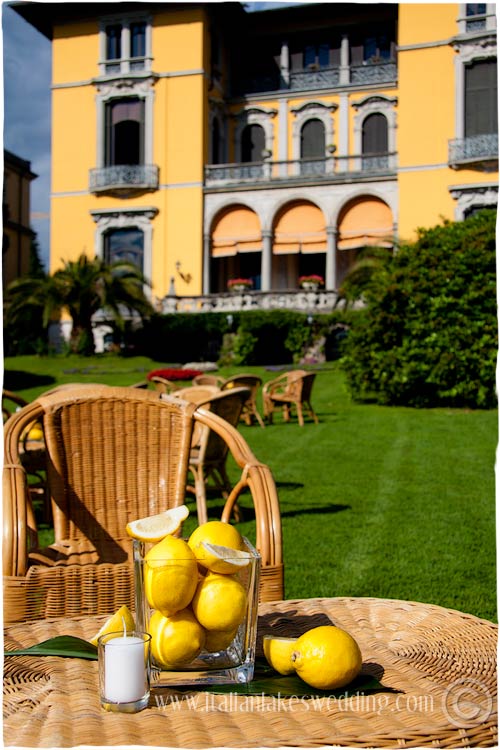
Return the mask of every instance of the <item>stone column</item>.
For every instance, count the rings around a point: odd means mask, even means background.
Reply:
[[[327,235],[326,269],[325,274],[325,288],[329,291],[336,291],[337,287],[336,251],[337,239],[337,231],[335,227],[328,226],[326,229]]]
[[[272,270],[272,231],[263,231],[262,233],[263,247],[261,261],[261,290],[266,292],[271,290]]]
[[[349,53],[349,40],[347,35],[343,35],[341,40],[340,59],[339,82],[340,85],[348,85],[350,81]]]
[[[285,86],[289,88],[290,80],[290,62],[289,49],[288,42],[283,42],[281,46],[280,63],[280,72],[282,81]]]
[[[204,234],[203,245],[203,294],[209,294],[210,286],[210,262],[211,258],[210,253],[210,234]]]

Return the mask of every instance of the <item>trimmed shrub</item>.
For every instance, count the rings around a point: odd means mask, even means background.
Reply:
[[[351,392],[356,399],[370,398],[381,404],[417,406],[444,406],[490,408],[496,406],[495,373],[498,342],[497,329],[495,239],[496,211],[484,210],[462,222],[448,222],[427,230],[419,229],[417,242],[401,247],[395,255],[373,271],[375,276],[365,291],[366,308],[360,312],[347,338],[343,363]]]

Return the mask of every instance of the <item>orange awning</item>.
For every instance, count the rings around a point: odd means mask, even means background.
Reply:
[[[313,204],[305,202],[296,202],[285,209],[278,218],[274,228],[273,254],[308,253],[315,253],[326,252],[327,241],[325,220],[322,211]]]
[[[337,248],[342,250],[367,246],[375,246],[392,247],[394,230],[392,213],[389,207],[381,200],[374,198],[363,198],[351,205],[341,216],[339,223]]]
[[[240,252],[254,252],[262,250],[262,239],[260,225],[258,217],[252,210],[242,206],[237,206],[226,211],[218,220],[212,232],[212,257],[222,257],[234,255]]]

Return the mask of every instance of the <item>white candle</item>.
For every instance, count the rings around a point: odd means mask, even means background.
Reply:
[[[117,703],[127,703],[139,700],[145,695],[147,689],[146,680],[145,644],[143,639],[135,636],[115,637],[106,642],[104,657],[104,698],[110,702]]]

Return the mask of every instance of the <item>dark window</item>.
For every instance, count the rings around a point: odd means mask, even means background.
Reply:
[[[137,23],[132,23],[130,27],[131,50],[129,55],[133,58],[140,57],[145,57],[146,51],[146,24],[142,21]]]
[[[245,126],[242,133],[241,148],[242,162],[257,162],[262,161],[262,153],[265,147],[265,135],[262,126],[255,124]]]
[[[485,15],[486,13],[486,4],[481,4],[477,3],[475,4],[466,4],[466,16]]]
[[[106,60],[116,60],[121,58],[121,34],[122,28],[120,24],[106,27]]]
[[[330,63],[330,46],[326,43],[322,43],[317,45],[308,45],[304,48],[303,59],[303,67],[307,68],[311,66],[328,67]]]
[[[379,154],[388,152],[388,130],[386,117],[380,113],[375,113],[366,117],[363,122],[362,133],[362,154]]]
[[[144,156],[143,152],[144,130],[144,102],[136,97],[111,102],[107,105],[106,112],[106,166],[117,165],[137,165],[143,163]]]
[[[144,240],[143,232],[136,227],[111,230],[104,235],[104,261],[109,264],[119,261],[134,263],[142,272],[143,268]]]
[[[497,98],[497,59],[473,62],[465,67],[465,137],[488,134],[495,134],[498,129]]]
[[[317,119],[311,119],[304,124],[301,131],[301,158],[305,159],[324,158],[325,154],[325,131],[323,123]]]
[[[369,37],[364,40],[363,47],[363,60],[366,61],[373,59],[391,59],[391,44],[389,38],[385,35],[380,35],[378,36]]]
[[[218,119],[215,117],[212,123],[211,144],[211,164],[217,164],[221,163],[220,145],[220,129]]]

